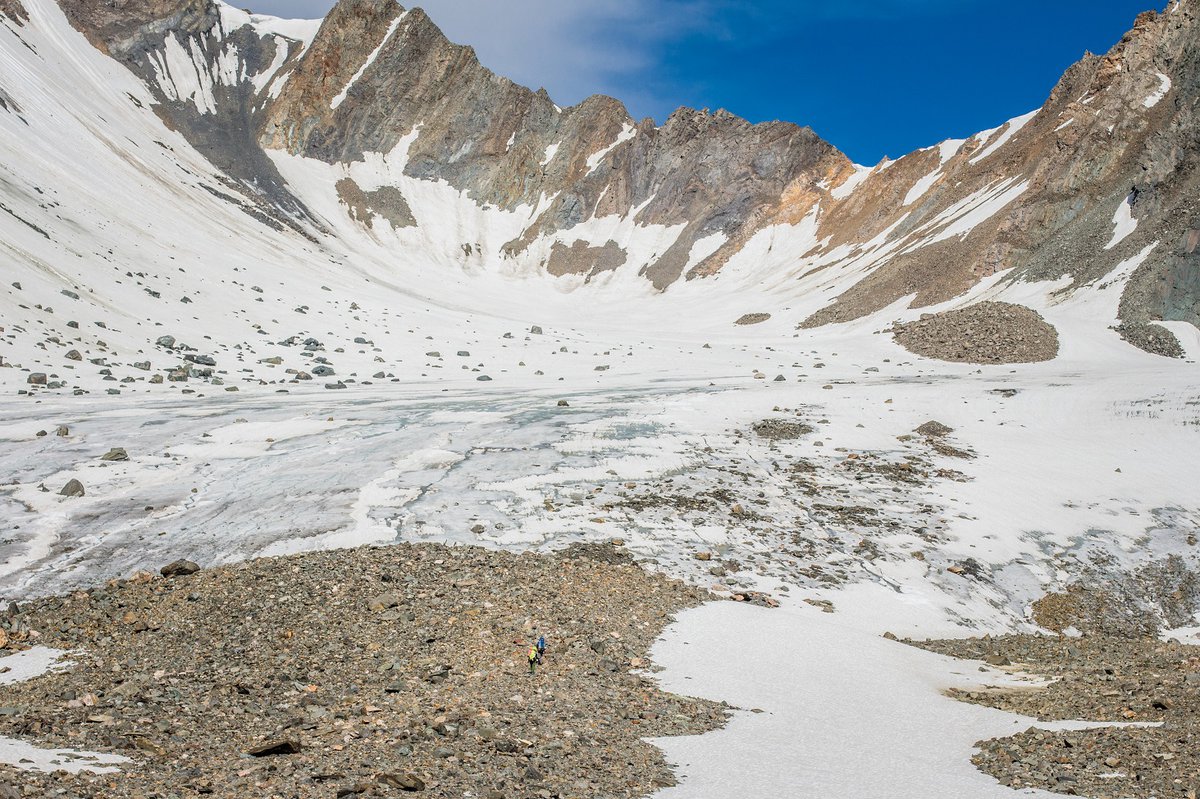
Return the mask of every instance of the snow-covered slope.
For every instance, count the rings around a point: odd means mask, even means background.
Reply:
[[[1167,189],[1120,191],[1117,213],[1100,204],[1095,246],[1038,274],[1015,262],[1047,259],[1043,250],[1018,254],[1010,245],[1014,221],[1029,219],[1031,196],[1064,188],[1045,173],[1058,162],[1021,138],[1064,115],[1098,111],[1101,95],[1118,102],[1125,89],[1099,94],[1021,118],[993,131],[868,169],[849,167],[835,150],[813,143],[775,159],[800,159],[780,198],[721,230],[700,221],[712,212],[729,219],[719,196],[685,202],[672,186],[697,177],[658,169],[655,194],[620,192],[624,153],[645,138],[662,157],[679,148],[681,117],[658,131],[629,126],[596,134],[608,112],[593,103],[564,111],[553,127],[566,137],[545,147],[532,109],[504,136],[547,160],[531,190],[495,195],[525,162],[500,152],[480,166],[469,141],[444,158],[429,149],[445,119],[427,119],[397,131],[391,148],[332,159],[297,147],[259,148],[257,126],[281,131],[283,119],[317,95],[349,147],[373,101],[359,97],[365,85],[405,87],[404,47],[463,57],[419,12],[406,17],[390,3],[345,4],[322,26],[255,16],[198,0],[172,16],[153,5],[101,12],[85,4],[29,0],[18,17],[0,17],[0,89],[6,99],[0,114],[4,348],[0,381],[11,390],[48,390],[145,392],[238,389],[316,377],[315,386],[447,377],[541,384],[567,375],[598,385],[636,369],[631,358],[602,355],[652,342],[681,356],[712,335],[756,341],[811,324],[864,317],[865,331],[1007,290],[1053,310],[1072,296],[1125,294],[1124,304],[1075,302],[1098,313],[1078,320],[1067,335],[1102,340],[1117,321],[1151,313],[1136,289],[1166,256],[1180,277],[1155,296],[1186,312],[1188,253],[1169,240],[1177,231],[1143,215],[1149,194],[1164,214]],[[684,138],[702,149],[736,147],[748,158],[788,131],[754,128],[748,144],[730,135],[743,124],[729,116],[698,116]],[[1144,24],[1109,59],[1133,61],[1152,37],[1175,42],[1193,23],[1190,3]],[[349,50],[337,68],[305,57],[347,35],[347,14],[369,7],[364,61]],[[581,362],[521,333],[535,325],[592,344]],[[547,222],[567,197],[586,200],[585,184],[602,196],[570,225]],[[669,252],[683,273],[709,275],[657,291],[654,275]],[[446,80],[478,81],[481,68],[469,58],[458,72],[415,93],[446,89]],[[959,263],[982,247],[999,262],[965,271]],[[1145,126],[1144,115],[1172,103],[1138,104],[1126,125]],[[765,326],[732,328],[743,314],[772,314]],[[720,162],[701,160],[711,171],[698,186],[726,180]],[[1017,274],[1043,289],[1004,289]],[[1143,325],[1165,340],[1175,337],[1166,327]],[[1088,62],[1074,72],[1100,73],[1105,65]],[[983,174],[978,165],[1004,161],[1005,168]],[[1056,97],[1084,80],[1067,76]],[[580,163],[550,175],[561,160]],[[129,28],[144,17],[161,23]]]
[[[790,765],[756,771],[761,792],[784,795],[813,774],[796,730],[841,730],[846,717],[793,700],[889,674],[901,687],[871,709],[882,722],[913,711],[945,737],[906,772],[911,796],[994,789],[965,763],[971,741],[1014,720],[951,706],[937,691],[964,681],[944,664],[863,635],[1030,629],[1029,603],[1084,576],[1117,581],[1172,556],[1194,569],[1200,434],[1195,220],[1185,212],[1194,150],[1194,1],[1145,18],[1112,54],[1073,67],[1044,108],[990,131],[862,168],[799,127],[749,125],[728,115],[683,111],[661,128],[630,121],[615,101],[596,99],[570,110],[490,75],[420,14],[381,0],[344,1],[325,25],[280,21],[197,0],[104,4],[74,0],[0,0],[0,595],[9,598],[67,590],[186,556],[208,565],[259,555],[406,539],[537,549],[619,537],[640,561],[727,594],[754,589],[775,595],[784,612],[716,606],[691,613],[663,645],[668,683],[777,712],[739,719],[726,737],[665,744],[675,760],[695,764],[679,795],[726,794],[749,740]],[[949,363],[912,356],[887,334],[893,324],[983,303],[1032,308],[1057,332],[1057,357],[1034,365]],[[760,671],[728,673],[716,653],[774,638],[789,641]],[[889,776],[876,767],[818,787],[823,796],[859,795]],[[835,675],[815,661],[822,646],[853,667]],[[1153,336],[1178,343],[1186,358],[1158,358]],[[940,440],[913,433],[932,418],[954,429]],[[888,752],[912,752],[902,735],[879,735]],[[86,488],[79,498],[58,493],[73,478]],[[450,97],[441,115],[427,100]]]

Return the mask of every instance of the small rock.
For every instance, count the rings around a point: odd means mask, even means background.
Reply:
[[[85,496],[85,491],[84,487],[80,481],[76,479],[71,479],[59,492],[60,495],[68,497],[81,497]]]
[[[119,462],[128,461],[129,457],[125,449],[117,447],[110,449],[110,451],[100,457],[100,461]]]
[[[426,785],[423,780],[411,773],[404,773],[402,774],[382,774],[377,777],[377,781],[385,785],[408,792],[416,792],[425,791]]]
[[[249,750],[246,753],[253,757],[262,757],[282,755],[298,754],[301,750],[301,745],[298,741],[289,739],[285,740],[274,741]]]
[[[368,609],[374,612],[381,612],[399,606],[403,600],[397,593],[385,593],[372,598],[367,601],[367,605]]]
[[[186,559],[180,559],[165,566],[160,569],[160,573],[165,577],[189,576],[198,572],[202,569],[198,564]]]

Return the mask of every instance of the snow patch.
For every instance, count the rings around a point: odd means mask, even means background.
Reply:
[[[843,200],[849,197],[860,186],[864,183],[874,170],[873,168],[854,164],[854,173],[830,192],[830,196],[836,200]]]
[[[556,156],[561,146],[561,142],[556,142],[547,146],[545,151],[543,160],[541,161],[540,165],[544,167],[551,163]]]
[[[946,162],[959,152],[966,140],[948,140],[938,145],[940,160],[936,169],[916,182],[907,194],[901,206],[906,206],[911,204],[927,193],[941,175]]]
[[[587,158],[588,175],[596,169],[608,154],[621,144],[632,139],[636,136],[637,129],[628,123],[625,123],[622,130],[613,143]]]
[[[1017,182],[1014,178],[984,188],[953,205],[917,231],[916,236],[938,230],[934,235],[923,237],[903,251],[908,252],[955,237],[964,238],[980,224],[993,216],[1020,196],[1029,186],[1028,181]]]
[[[1113,217],[1114,233],[1109,243],[1105,245],[1104,250],[1111,250],[1135,231],[1138,225],[1138,220],[1133,217],[1132,210],[1134,195],[1130,194],[1119,205]]]
[[[1041,109],[1037,109],[1024,115],[1015,118],[1006,123],[1000,136],[981,152],[971,159],[969,163],[973,165],[980,162],[997,151],[1039,114]]]
[[[730,602],[714,602],[682,613],[651,650],[654,662],[666,669],[656,677],[665,690],[743,707],[725,728],[700,736],[653,739],[681,774],[680,785],[657,792],[654,799],[721,799],[733,795],[833,799],[886,796],[898,799],[968,796],[978,799],[1008,799],[1017,793],[976,768],[971,761],[978,740],[1007,736],[1026,729],[1071,730],[1110,726],[1083,722],[1043,722],[946,697],[948,688],[971,689],[986,685],[1036,687],[1041,682],[1023,675],[1010,675],[975,662],[957,661],[862,632],[796,602],[773,611]],[[731,657],[730,646],[754,657]],[[1050,797],[1054,795],[1030,790],[1025,796]]]
[[[117,755],[105,754],[67,749],[55,749],[38,747],[18,739],[0,737],[0,763],[29,771],[53,772],[61,770],[71,773],[87,772],[98,773],[110,773],[118,771],[117,765],[129,762],[128,758]],[[67,665],[61,661],[67,652],[43,647],[36,647],[0,659],[0,686],[29,680]]]
[[[684,270],[685,274],[693,268],[718,251],[728,240],[728,236],[723,232],[717,231],[694,242],[689,254],[688,262]]]
[[[1172,81],[1166,74],[1159,72],[1157,75],[1160,81],[1160,86],[1142,102],[1145,108],[1152,108],[1158,104],[1165,98],[1172,88]]]
[[[346,100],[349,92],[377,59],[408,13],[404,11],[393,20],[379,45],[367,58],[340,93],[331,100],[331,108],[335,110]]]

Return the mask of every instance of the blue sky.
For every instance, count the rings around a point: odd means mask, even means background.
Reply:
[[[859,163],[872,164],[951,137],[964,137],[1040,106],[1063,71],[1087,50],[1104,53],[1130,28],[1138,11],[1162,7],[1161,0],[765,0],[425,0],[420,4],[454,41],[474,46],[486,66],[530,87],[545,86],[559,104],[570,105],[593,93],[610,94],[624,101],[635,117],[650,116],[660,122],[678,106],[729,110],[756,122],[780,119],[808,125]],[[333,0],[248,0],[253,11],[293,17],[322,17]]]

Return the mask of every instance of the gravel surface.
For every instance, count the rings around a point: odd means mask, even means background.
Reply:
[[[994,689],[951,693],[958,699],[1046,720],[1084,720],[1157,724],[1153,727],[1104,728],[1069,732],[1051,732],[1032,728],[1010,737],[982,742],[974,763],[1011,788],[1039,788],[1059,793],[1109,799],[1194,798],[1200,787],[1200,647],[1126,637],[1077,637],[1024,636],[915,643],[919,647],[957,657],[983,660],[1003,668],[1044,675],[1055,680],[1046,689]]]
[[[646,737],[700,733],[724,724],[724,707],[665,694],[637,671],[647,668],[646,652],[676,611],[703,601],[705,593],[641,570],[616,545],[581,548],[556,555],[512,554],[469,548],[405,546],[306,554],[198,571],[185,562],[171,565],[169,578],[146,574],[91,590],[11,608],[5,618],[9,652],[32,643],[71,650],[72,669],[0,688],[0,735],[129,756],[135,760],[118,775],[73,775],[0,769],[0,796],[135,797],[306,797],[424,795],[443,797],[634,797],[674,783],[673,774]],[[536,674],[530,675],[525,652],[540,632],[547,636],[548,652]]]

